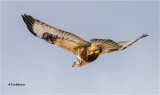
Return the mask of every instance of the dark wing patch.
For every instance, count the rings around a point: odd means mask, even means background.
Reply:
[[[55,42],[58,37],[57,35],[53,35],[49,33],[45,33],[42,35],[42,39],[43,39],[52,44],[55,44]]]

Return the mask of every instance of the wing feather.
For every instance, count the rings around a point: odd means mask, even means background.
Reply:
[[[142,36],[135,40],[131,41],[126,41],[116,42],[110,39],[92,39],[91,42],[91,47],[90,45],[91,49],[92,50],[96,50],[98,48],[99,50],[99,47],[102,51],[102,54],[107,53],[109,53],[115,51],[124,50],[125,49],[134,43],[143,38],[149,35],[145,34],[143,34]]]
[[[92,39],[91,42],[91,48],[90,49],[94,51],[94,50],[99,49],[103,50],[102,51],[102,55],[103,54],[111,52],[118,50],[121,46],[117,43],[114,41],[110,39]]]
[[[147,34],[143,34],[142,36],[133,41],[122,41],[117,43],[122,46],[119,50],[121,50],[125,49],[130,46],[134,43],[143,38],[149,36]]]
[[[22,14],[22,17],[27,27],[32,34],[47,41],[48,42],[64,49],[70,52],[75,54],[74,48],[76,48],[80,46],[84,46],[85,47],[90,46],[90,42],[84,40],[78,36],[73,34],[51,26],[44,23],[36,19],[29,15],[24,14],[23,16]]]

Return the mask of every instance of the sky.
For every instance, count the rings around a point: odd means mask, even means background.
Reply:
[[[122,94],[135,95],[149,94],[154,95],[158,94],[159,74],[159,13],[159,9],[158,1],[92,1],[29,1],[3,1],[1,4],[1,66],[1,86],[2,94],[74,94],[106,94],[104,95],[115,94],[120,95]],[[134,40],[142,35],[147,33],[149,36],[137,42],[123,51],[119,51],[102,55],[95,61],[83,67],[76,67],[72,68],[72,63],[76,60],[76,56],[64,50],[46,42],[43,40],[36,37],[30,33],[23,21],[21,15],[27,14],[32,16],[37,19],[57,28],[73,33],[88,41],[93,38],[108,39],[112,39],[115,41],[127,41]],[[25,86],[8,86],[9,83],[16,83],[25,84]]]

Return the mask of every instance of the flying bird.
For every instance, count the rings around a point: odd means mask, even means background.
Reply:
[[[38,37],[50,43],[66,50],[77,56],[77,60],[73,63],[72,67],[81,67],[90,63],[94,61],[102,54],[123,50],[137,41],[149,35],[145,34],[135,40],[131,41],[123,41],[117,42],[110,39],[91,39],[90,42],[83,39],[76,35],[69,32],[63,31],[65,30],[58,29],[36,19],[29,15],[24,14],[22,17],[28,29],[33,35]]]

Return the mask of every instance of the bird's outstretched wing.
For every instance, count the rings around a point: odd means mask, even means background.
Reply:
[[[22,17],[27,27],[32,34],[47,41],[48,42],[64,49],[74,54],[76,54],[76,52],[77,52],[75,48],[81,47],[81,46],[85,47],[90,46],[90,42],[86,41],[79,37],[73,34],[56,28],[46,24],[36,19],[29,15],[24,14],[23,16],[22,14]]]
[[[148,36],[147,34],[143,34],[142,36],[133,41],[122,41],[117,43],[122,46],[120,49],[121,50],[125,49],[129,46],[141,39]]]
[[[95,50],[93,49],[97,50],[95,49],[99,48],[101,49],[101,54],[109,53],[115,51],[123,50],[127,48],[127,47],[131,45],[142,38],[147,37],[145,36],[149,36],[147,34],[143,34],[142,36],[137,39],[133,41],[126,41],[116,42],[110,39],[92,39],[91,42],[91,47],[90,45],[91,50]]]
[[[121,49],[121,45],[120,45],[116,42],[110,39],[92,39],[91,42],[90,50],[95,51],[93,50],[100,49],[101,49],[101,54],[103,54],[115,51],[119,50],[120,47]]]

